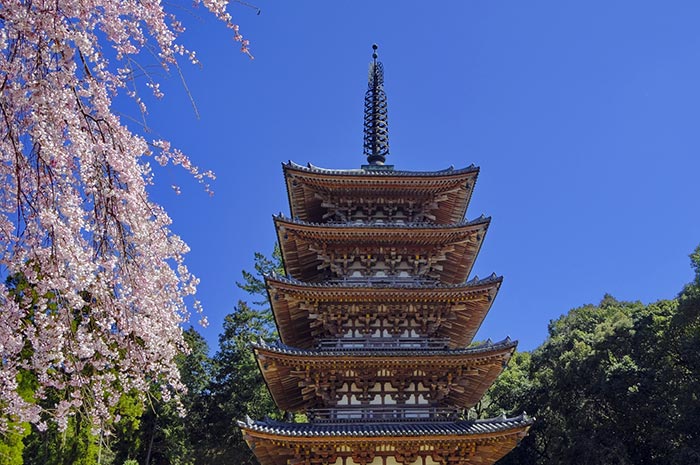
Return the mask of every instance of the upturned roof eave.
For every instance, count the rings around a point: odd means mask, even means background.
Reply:
[[[310,235],[330,241],[342,238],[343,242],[350,240],[369,240],[374,243],[394,241],[397,236],[405,236],[410,243],[449,244],[475,233],[482,233],[477,241],[480,247],[491,221],[490,217],[481,216],[473,220],[454,224],[438,225],[423,223],[410,223],[399,225],[391,223],[375,224],[317,223],[312,223],[288,218],[281,215],[273,215],[273,220],[281,246],[284,246],[286,238],[286,231],[292,232],[301,237]],[[417,238],[421,238],[423,242],[417,241]],[[285,251],[282,247],[283,256]],[[281,234],[284,229],[285,234]]]
[[[275,403],[284,411],[302,411],[311,407],[313,400],[303,393],[301,386],[289,379],[293,370],[309,370],[313,373],[319,373],[360,369],[377,369],[384,370],[390,367],[425,369],[438,369],[445,373],[452,372],[457,368],[462,367],[462,377],[477,376],[477,380],[472,382],[467,390],[450,392],[450,400],[442,400],[449,405],[468,408],[476,404],[496,378],[502,371],[514,353],[517,342],[507,339],[498,344],[486,343],[479,347],[456,350],[405,350],[400,353],[373,349],[372,354],[333,350],[308,350],[267,346],[266,344],[253,344],[255,355],[263,377]]]
[[[329,290],[343,292],[356,292],[364,295],[369,292],[392,294],[403,294],[407,292],[416,292],[427,291],[445,293],[454,293],[464,291],[471,292],[489,288],[502,283],[504,277],[492,273],[489,277],[480,279],[476,276],[470,280],[455,284],[435,283],[396,282],[375,280],[357,281],[349,280],[341,282],[305,282],[288,276],[268,275],[264,277],[267,287],[274,286],[275,288],[292,289],[300,291],[306,291],[310,290],[317,291]]]
[[[301,165],[290,160],[286,163],[282,163],[283,172],[293,172],[308,175],[335,177],[341,177],[392,178],[404,178],[408,177],[425,178],[433,177],[440,178],[460,177],[465,174],[479,173],[480,168],[472,164],[464,168],[456,169],[451,166],[445,169],[436,171],[418,171],[396,170],[370,170],[361,168],[355,169],[330,169],[315,166],[309,163],[307,166]]]
[[[513,353],[517,347],[519,341],[508,338],[494,343],[488,342],[466,348],[456,349],[398,349],[394,350],[384,349],[366,349],[362,350],[352,349],[301,349],[284,345],[280,343],[276,344],[256,343],[251,344],[257,354],[263,353],[267,356],[283,358],[293,358],[363,362],[381,359],[387,360],[391,359],[396,360],[410,359],[410,361],[432,363],[437,359],[461,363],[471,359],[476,360],[492,358],[509,352]]]
[[[343,428],[305,427],[310,424],[285,424],[270,421],[264,422],[241,421],[237,422],[242,431],[245,440],[256,451],[256,455],[263,465],[282,465],[295,456],[295,449],[300,448],[310,451],[319,446],[325,451],[327,445],[336,450],[343,449],[351,453],[354,448],[371,444],[375,447],[381,444],[393,444],[397,446],[418,441],[422,444],[426,444],[463,446],[465,443],[474,445],[476,458],[481,456],[487,459],[484,463],[493,463],[512,450],[527,433],[534,420],[522,416],[513,419],[489,420],[491,425],[479,424],[476,432],[470,428],[475,422],[455,422],[442,428],[436,428],[432,423],[417,423],[408,428],[387,430],[387,425],[379,425],[373,430],[365,431]]]
[[[475,279],[456,285],[425,284],[419,285],[408,284],[401,286],[392,283],[384,287],[377,287],[369,284],[359,285],[316,283],[308,283],[281,276],[265,276],[265,282],[279,336],[284,344],[304,348],[313,347],[315,339],[307,318],[302,320],[307,324],[299,324],[300,314],[309,314],[299,310],[298,303],[307,300],[321,302],[327,302],[350,299],[354,302],[429,302],[434,301],[436,305],[442,305],[446,302],[469,304],[464,310],[457,312],[456,320],[452,324],[460,324],[471,329],[465,332],[455,333],[455,329],[446,329],[440,332],[441,336],[450,338],[450,347],[463,347],[471,341],[489,311],[501,285],[503,277],[494,274],[484,279]],[[475,321],[477,326],[472,327]]]
[[[449,253],[450,257],[447,262],[449,266],[438,272],[441,281],[452,284],[463,282],[469,275],[482,245],[490,223],[490,217],[483,217],[457,224],[446,225],[416,224],[398,225],[392,224],[354,225],[336,224],[318,224],[288,219],[278,215],[273,217],[281,250],[286,272],[295,278],[310,281],[318,281],[312,269],[318,265],[317,260],[307,253],[304,259],[293,256],[301,245],[309,244],[313,241],[319,241],[335,247],[339,244],[368,244],[374,247],[383,247],[404,246],[409,247],[456,246],[456,250]]]
[[[523,414],[516,417],[508,418],[503,417],[478,420],[438,421],[416,421],[406,422],[396,421],[389,424],[384,423],[374,424],[350,423],[336,424],[292,423],[272,420],[254,421],[249,418],[245,421],[237,421],[238,426],[247,431],[259,433],[260,437],[280,437],[311,440],[319,438],[332,439],[336,438],[343,440],[357,438],[371,440],[388,441],[415,436],[441,438],[463,439],[467,436],[474,439],[519,432],[526,432],[536,419]]]
[[[380,231],[384,234],[394,231],[399,232],[411,231],[411,234],[419,233],[434,234],[445,231],[449,232],[456,231],[471,231],[482,225],[489,226],[492,217],[482,215],[474,219],[455,223],[445,224],[423,223],[407,223],[399,224],[391,222],[381,223],[320,223],[310,222],[289,218],[281,214],[273,215],[273,220],[277,226],[284,225],[290,227],[294,227],[301,230],[332,231],[349,231],[353,232]]]
[[[282,164],[291,217],[308,217],[309,200],[304,193],[306,189],[299,188],[298,184],[305,185],[313,191],[320,192],[331,188],[362,189],[382,187],[386,192],[411,190],[432,191],[437,195],[448,190],[454,203],[449,210],[450,221],[456,221],[464,217],[469,205],[479,173],[479,168],[473,165],[460,169],[450,168],[438,171],[425,171],[367,170],[363,169],[345,170],[332,170],[314,167],[305,167],[290,161]],[[465,188],[456,193],[453,189],[464,182]]]

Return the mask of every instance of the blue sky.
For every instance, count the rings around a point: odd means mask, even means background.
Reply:
[[[211,323],[203,332],[214,349],[223,318],[245,294],[234,286],[243,269],[251,269],[254,251],[271,252],[275,238],[271,215],[288,209],[280,162],[288,160],[332,168],[357,168],[362,162],[362,110],[372,43],[379,43],[388,98],[391,154],[387,162],[405,170],[432,170],[475,164],[482,167],[467,218],[486,214],[494,218],[473,272],[483,277],[493,272],[504,276],[504,284],[477,338],[498,340],[508,335],[521,341],[520,349],[530,350],[545,340],[548,322],[575,306],[599,302],[606,291],[621,300],[653,301],[673,297],[692,276],[688,255],[700,241],[700,2],[603,1],[575,2],[548,1],[278,2],[252,1],[262,12],[235,3],[230,10],[250,44],[255,61],[241,55],[229,32],[201,9],[179,13],[188,29],[182,41],[197,51],[202,67],[182,63],[182,70],[201,117],[197,119],[177,74],[163,78],[164,100],[150,104],[148,120],[155,136],[169,139],[202,167],[217,172],[213,198],[178,170],[158,170],[154,196],[173,216],[173,229],[190,244],[189,266],[201,279],[198,296]],[[178,197],[168,186],[179,184],[183,193]]]

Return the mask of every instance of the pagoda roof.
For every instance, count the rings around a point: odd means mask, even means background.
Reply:
[[[283,165],[287,188],[291,216],[306,221],[321,221],[324,211],[321,200],[317,194],[330,191],[343,193],[350,196],[375,198],[379,197],[400,198],[415,200],[435,199],[440,196],[440,206],[434,213],[436,223],[454,223],[460,221],[465,215],[479,171],[474,165],[459,169],[450,168],[438,171],[408,171],[388,169],[369,169],[365,168],[344,170],[319,168],[312,165],[303,166],[290,161]]]
[[[313,247],[319,245],[330,250],[339,247],[352,248],[369,246],[378,252],[380,248],[408,247],[416,250],[444,247],[445,261],[437,272],[442,282],[449,284],[458,284],[466,280],[471,270],[490,223],[490,217],[482,216],[476,219],[453,224],[441,225],[418,223],[397,224],[393,223],[311,223],[285,218],[280,215],[274,218],[286,271],[293,278],[310,282],[320,281],[328,277],[318,268],[322,263]]]
[[[466,167],[459,169],[455,169],[453,165],[443,170],[431,171],[415,171],[388,169],[378,169],[379,167],[375,167],[371,168],[363,167],[356,169],[333,169],[318,167],[310,163],[306,165],[300,165],[290,160],[282,164],[285,171],[295,171],[305,173],[320,175],[351,176],[384,177],[446,177],[459,176],[468,173],[479,173],[479,168],[472,164]]]
[[[502,277],[493,274],[483,280],[475,277],[470,281],[458,284],[428,283],[396,280],[392,281],[380,281],[373,279],[358,282],[349,280],[340,282],[306,283],[290,278],[278,276],[266,276],[266,283],[274,316],[282,342],[291,346],[307,348],[314,346],[316,333],[312,325],[315,321],[309,319],[309,306],[302,304],[307,301],[320,302],[347,302],[348,305],[368,302],[409,304],[414,303],[433,303],[436,307],[459,303],[463,305],[452,305],[454,318],[447,323],[441,325],[435,336],[449,338],[451,347],[463,347],[471,342],[490,308],[502,282]]]
[[[342,379],[342,373],[356,371],[385,373],[389,370],[406,372],[408,376],[421,378],[415,382],[422,382],[423,375],[417,375],[415,371],[430,372],[447,383],[443,388],[447,390],[449,398],[443,399],[442,404],[468,408],[477,403],[506,365],[516,348],[518,342],[507,339],[496,343],[488,342],[462,349],[417,349],[413,348],[373,349],[354,348],[314,349],[297,349],[278,343],[271,346],[263,342],[253,345],[259,366],[274,400],[280,409],[287,411],[301,411],[317,406],[319,393],[315,387],[302,387],[302,380],[321,379],[323,374],[330,374],[336,383],[354,382],[354,378]]]
[[[306,282],[289,277],[276,274],[265,276],[266,281],[284,284],[306,291],[317,293],[321,296],[326,294],[326,290],[331,291],[335,290],[342,291],[356,289],[366,291],[371,290],[380,293],[384,291],[390,292],[395,291],[402,293],[409,291],[433,290],[439,292],[457,292],[488,284],[503,282],[503,277],[493,273],[485,278],[474,277],[467,281],[454,284],[449,284],[431,280],[417,280],[386,277],[374,278],[354,278],[324,281],[320,282]]]
[[[238,422],[245,439],[262,465],[286,465],[300,459],[308,458],[320,460],[324,463],[336,463],[337,457],[352,457],[356,454],[366,457],[367,452],[379,457],[382,450],[396,451],[382,453],[388,455],[400,454],[399,463],[423,462],[420,457],[434,457],[445,462],[453,457],[460,459],[459,463],[479,463],[483,465],[491,465],[513,449],[526,434],[535,420],[523,415],[517,417],[482,420],[441,422],[398,422],[386,424],[363,424],[359,422],[343,424],[286,423],[272,420],[258,421],[247,420]]]
[[[352,357],[346,361],[361,364],[368,359],[387,359],[391,358],[400,359],[408,357],[412,361],[443,359],[444,363],[461,363],[465,357],[476,358],[480,355],[491,357],[505,351],[512,352],[517,346],[518,342],[507,338],[494,343],[489,340],[465,348],[449,349],[417,349],[409,347],[398,347],[394,349],[348,348],[322,349],[305,349],[288,346],[280,342],[269,344],[263,341],[252,346],[259,352],[267,352],[294,356],[309,357],[321,362],[325,359],[344,361],[344,357]]]
[[[249,419],[245,422],[238,421],[238,425],[247,430],[281,436],[292,437],[302,436],[310,438],[315,437],[341,436],[346,437],[386,437],[480,435],[501,432],[530,426],[535,420],[523,414],[517,417],[509,418],[502,417],[490,419],[451,421],[398,421],[385,423],[357,422],[327,423],[291,423],[268,419],[261,421],[253,421]]]

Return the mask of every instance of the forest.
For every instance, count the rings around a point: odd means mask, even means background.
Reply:
[[[676,465],[700,463],[700,318],[700,245],[690,256],[695,279],[681,288],[677,298],[647,304],[620,301],[606,294],[599,303],[576,307],[549,324],[547,340],[531,352],[518,352],[481,402],[463,414],[470,419],[527,413],[537,419],[524,441],[498,464],[545,465]],[[123,395],[115,408],[115,423],[98,434],[89,421],[79,416],[71,417],[63,431],[54,423],[41,430],[34,425],[17,424],[6,433],[0,448],[0,465],[39,464],[45,465],[92,464],[136,465],[253,464],[257,463],[241,436],[235,421],[247,417],[293,418],[289,413],[276,410],[248,345],[261,339],[272,341],[277,337],[261,276],[272,272],[283,273],[278,250],[269,258],[260,253],[255,254],[255,271],[245,271],[239,286],[250,294],[250,302],[240,301],[232,313],[227,316],[213,356],[205,340],[192,327],[184,331],[190,354],[178,356],[178,366],[188,390],[180,406],[163,397],[156,384],[144,403],[137,394]],[[24,394],[30,399],[34,383],[30,377],[21,381]],[[19,290],[24,285],[17,278],[9,286]],[[62,395],[58,389],[45,402]]]

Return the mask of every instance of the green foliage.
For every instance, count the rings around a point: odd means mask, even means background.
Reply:
[[[274,341],[277,337],[263,277],[273,273],[284,274],[280,250],[276,246],[270,259],[259,253],[255,253],[255,272],[243,271],[243,282],[236,284],[255,298],[253,307],[244,301],[239,301],[233,312],[225,317],[222,332],[219,337],[219,347],[213,359],[214,373],[209,388],[209,401],[206,407],[206,414],[201,418],[202,424],[197,430],[197,456],[195,464],[219,465],[232,463],[257,464],[256,459],[242,437],[235,421],[244,419],[248,416],[256,418],[281,416],[271,398],[252,351],[251,344],[260,340]]]
[[[0,441],[0,465],[23,465],[24,438],[31,432],[29,425],[25,424],[19,424],[11,422],[8,426],[8,431],[2,435],[2,441]]]
[[[537,421],[519,448],[502,459],[498,464],[579,465],[687,465],[700,463],[700,405],[698,394],[700,388],[700,247],[690,256],[696,273],[694,282],[686,286],[676,300],[644,305],[638,302],[619,302],[607,294],[599,304],[580,307],[550,323],[548,339],[528,357],[514,358],[508,368],[490,390],[486,398],[490,403],[484,413],[494,416],[500,409],[512,415],[525,410],[537,417]]]
[[[173,465],[192,465],[203,453],[200,449],[207,446],[202,438],[205,421],[211,403],[209,390],[213,379],[214,369],[213,363],[208,354],[209,348],[203,337],[191,327],[184,332],[184,338],[188,346],[189,352],[178,356],[177,362],[181,377],[188,391],[181,399],[186,415],[182,416],[175,402],[164,400],[159,390],[151,394],[152,403],[141,418],[140,439],[138,443],[140,447],[124,458],[138,458],[139,463],[146,465],[166,464]]]
[[[185,332],[185,339],[190,349],[190,353],[177,359],[181,372],[181,378],[189,390],[183,399],[183,406],[188,414],[181,420],[182,430],[178,430],[179,435],[184,437],[182,442],[187,446],[183,450],[180,462],[170,462],[175,463],[189,464],[198,463],[201,457],[205,456],[208,448],[207,438],[212,437],[212,430],[208,422],[213,403],[211,388],[217,369],[215,362],[209,355],[209,347],[204,338],[192,328]]]
[[[248,416],[256,418],[276,415],[276,409],[258,367],[250,344],[261,339],[269,341],[275,337],[270,328],[268,316],[248,306],[245,302],[241,301],[231,314],[225,316],[223,333],[219,336],[219,350],[214,357],[218,370],[212,385],[212,407],[209,418],[210,432],[214,435],[207,441],[211,447],[206,451],[206,459],[201,463],[255,463],[253,454],[243,440],[235,422]]]
[[[140,397],[135,393],[131,393],[122,395],[115,409],[115,414],[118,415],[119,421],[114,424],[111,431],[114,439],[109,445],[109,461],[115,464],[119,464],[133,457],[142,446],[142,417],[146,411],[146,407]]]
[[[243,282],[236,282],[237,286],[256,298],[253,304],[257,306],[263,306],[263,313],[270,314],[269,302],[264,280],[264,276],[275,274],[285,276],[284,266],[282,262],[282,257],[281,250],[278,243],[276,242],[270,259],[263,254],[257,251],[254,255],[254,266],[255,272],[251,272],[244,270],[242,272],[243,278]]]
[[[68,419],[66,427],[62,432],[55,424],[49,424],[46,430],[42,431],[32,428],[31,434],[25,438],[25,445],[23,456],[23,463],[29,465],[95,465],[99,463],[101,448],[101,437],[93,431],[93,424],[83,416],[76,415]]]
[[[700,286],[700,245],[698,245],[694,251],[690,255],[691,265],[694,270],[695,274],[694,285],[696,286]]]
[[[667,389],[666,396],[668,402],[673,408],[669,410],[669,416],[673,419],[672,426],[675,434],[672,441],[674,463],[700,463],[700,391],[700,245],[690,256],[695,273],[695,280],[685,287],[679,296],[677,310],[669,322],[668,329],[663,336],[662,345],[668,349],[664,364]]]
[[[21,465],[23,461],[24,450],[25,446],[24,441],[26,437],[30,435],[31,431],[30,425],[26,423],[20,423],[14,418],[6,418],[7,426],[6,432],[0,435],[0,465]],[[19,395],[26,401],[31,402],[35,402],[34,396],[37,386],[36,378],[33,374],[25,370],[20,370],[17,379]]]
[[[519,399],[524,398],[531,387],[531,382],[529,378],[529,372],[531,360],[531,355],[527,352],[518,352],[512,357],[505,370],[498,378],[478,404],[469,413],[469,418],[492,418],[500,415],[504,413],[508,416],[515,416],[519,415],[523,412],[514,410],[518,404]]]

